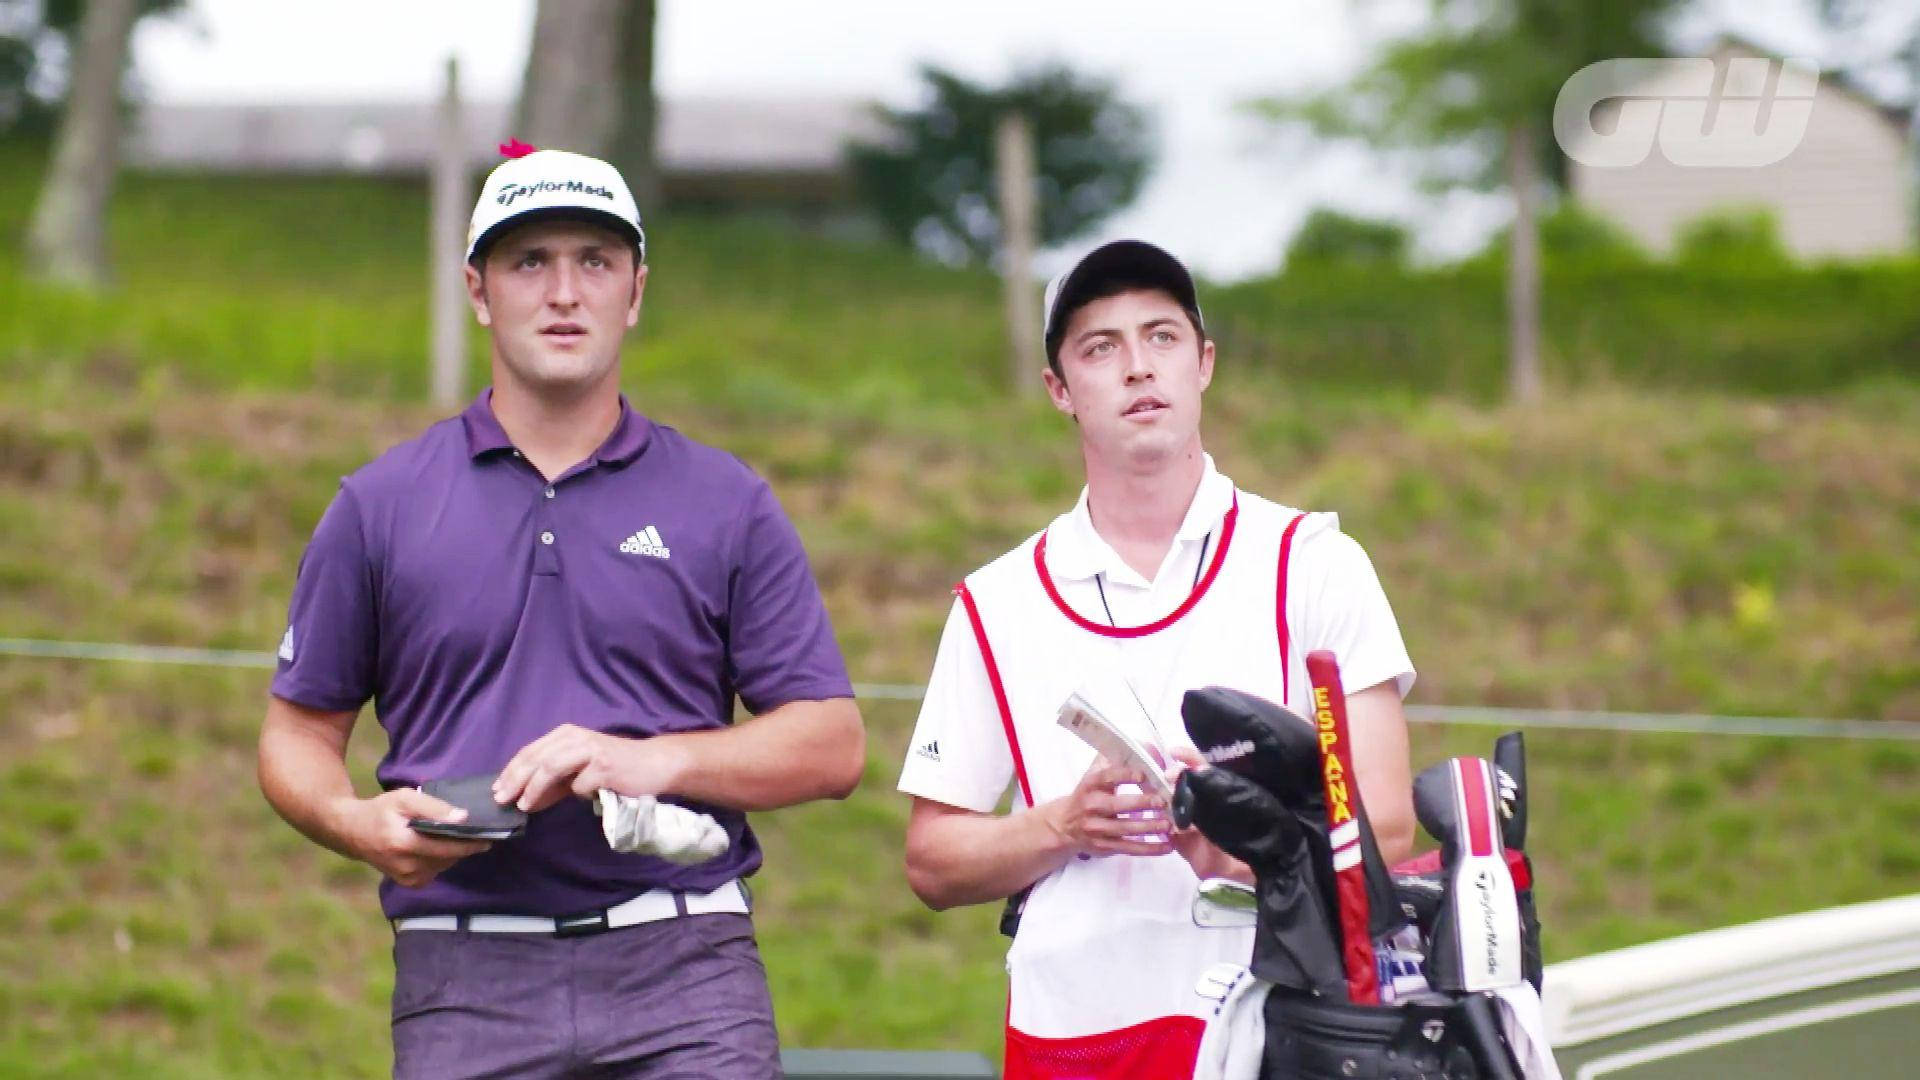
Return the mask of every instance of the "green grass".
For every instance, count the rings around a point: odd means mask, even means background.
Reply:
[[[1474,403],[1475,394],[1359,393],[1332,381],[1292,380],[1226,355],[1209,407],[1208,446],[1242,485],[1294,504],[1335,510],[1375,557],[1422,675],[1416,701],[1920,719],[1920,387],[1885,373],[1803,396],[1581,382],[1530,415]],[[411,188],[371,184],[134,180],[115,220],[121,291],[84,302],[27,286],[0,255],[0,634],[272,649],[301,546],[340,475],[434,418],[417,403],[423,339],[419,212]],[[372,873],[311,846],[274,818],[254,789],[251,752],[266,685],[261,673],[0,658],[0,1076],[384,1075],[389,933],[376,916]],[[740,454],[769,476],[802,531],[856,677],[896,683],[923,680],[954,580],[1063,509],[1078,488],[1070,429],[1036,402],[1012,404],[990,388],[1000,366],[991,280],[761,227],[672,219],[656,229],[656,273],[627,384],[643,409]],[[1552,959],[1728,922],[1920,889],[1920,751],[1910,745],[1539,731],[1531,735],[1541,889]],[[1004,993],[993,909],[930,914],[907,892],[899,870],[906,808],[891,790],[914,714],[910,705],[870,703],[867,781],[851,800],[756,816],[768,849],[758,922],[788,1043],[995,1050]],[[1416,728],[1416,763],[1488,748],[1491,731]],[[369,719],[351,752],[363,786],[382,746]],[[0,242],[14,237],[18,200],[0,200]]]
[[[1920,374],[1920,259],[1911,256],[1869,264],[1685,266],[1647,261],[1584,261],[1548,255],[1542,281],[1542,361],[1549,380],[1563,387],[1603,387],[1613,384],[1775,394],[1819,393],[1881,378],[1910,379]],[[1493,401],[1504,391],[1504,269],[1487,261],[1424,270],[1321,266],[1215,291],[1205,300],[1208,317],[1228,356],[1294,381],[1370,392],[1389,385]]]

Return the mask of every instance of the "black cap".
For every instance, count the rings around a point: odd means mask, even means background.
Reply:
[[[1106,285],[1117,280],[1163,289],[1198,319],[1200,311],[1195,283],[1185,265],[1176,256],[1153,244],[1138,240],[1112,241],[1093,250],[1047,284],[1043,302],[1043,338],[1050,363],[1072,313],[1101,293]],[[1195,327],[1204,333],[1204,325]]]

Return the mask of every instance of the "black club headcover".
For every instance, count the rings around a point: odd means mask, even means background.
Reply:
[[[1337,895],[1328,825],[1319,738],[1314,724],[1293,711],[1259,696],[1226,687],[1212,686],[1188,691],[1182,701],[1182,715],[1189,734],[1201,756],[1211,764],[1250,779],[1276,797],[1296,816],[1311,848],[1313,882],[1327,911],[1336,911]],[[1403,924],[1387,866],[1361,809],[1359,835],[1369,897],[1369,933],[1377,940],[1393,933]]]
[[[1255,875],[1258,910],[1254,951],[1250,967],[1257,976],[1289,989],[1346,998],[1345,976],[1329,911],[1312,882],[1312,850],[1294,815],[1266,790],[1237,773],[1213,768],[1183,771],[1176,785],[1177,819],[1184,818],[1221,849],[1246,863]]]
[[[1493,761],[1497,771],[1496,781],[1502,818],[1502,830],[1505,847],[1524,851],[1527,826],[1527,788],[1524,735],[1516,731],[1501,735],[1495,742]]]
[[[1312,723],[1294,712],[1260,697],[1224,687],[1212,686],[1187,691],[1183,698],[1181,712],[1189,735],[1202,757],[1213,765],[1253,780],[1295,811],[1311,809],[1324,821],[1324,792],[1320,775],[1320,757]]]

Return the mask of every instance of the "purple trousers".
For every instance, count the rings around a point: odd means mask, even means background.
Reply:
[[[603,1078],[777,1080],[782,1076],[769,991],[749,917],[733,913],[680,916],[582,937],[410,929],[395,934],[392,1021],[395,1080],[479,1080],[483,1078]]]

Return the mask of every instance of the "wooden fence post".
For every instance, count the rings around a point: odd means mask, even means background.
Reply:
[[[466,339],[469,316],[463,270],[467,223],[472,205],[459,89],[457,57],[447,58],[446,79],[439,110],[437,137],[430,178],[430,266],[431,328],[430,332],[431,398],[437,408],[457,407],[465,393]]]
[[[1030,268],[1037,239],[1035,160],[1031,128],[1023,114],[1009,111],[1000,118],[996,131],[995,167],[1002,234],[1002,273],[1010,347],[1011,385],[1016,393],[1031,384],[1044,364],[1038,297]]]

